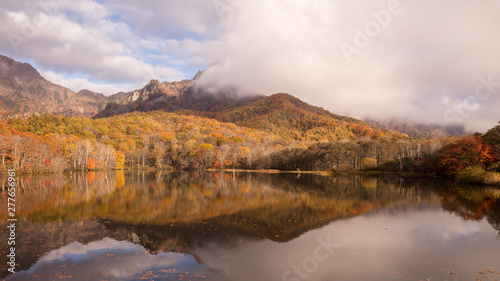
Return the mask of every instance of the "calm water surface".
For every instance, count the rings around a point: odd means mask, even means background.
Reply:
[[[492,188],[473,189],[456,186],[439,178],[422,178],[347,176],[330,177],[304,174],[194,173],[152,174],[88,173],[19,178],[17,199],[17,274],[7,274],[5,265],[7,233],[4,222],[0,236],[2,249],[0,278],[9,280],[252,280],[500,280],[500,192]],[[1,203],[0,220],[6,222],[5,204]],[[5,190],[0,197],[1,202],[7,202]]]

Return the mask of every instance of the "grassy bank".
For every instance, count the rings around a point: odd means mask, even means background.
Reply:
[[[459,183],[470,184],[476,184],[491,185],[500,186],[500,173],[493,171],[488,171],[483,168],[479,166],[471,166],[473,167],[468,167],[461,171],[457,176],[457,180]]]
[[[436,176],[436,173],[422,173],[400,172],[372,171],[293,171],[270,169],[257,170],[243,169],[207,169],[204,171],[213,172],[233,172],[243,173],[261,173],[276,174],[280,173],[303,174],[315,174],[327,176],[346,175],[361,175],[374,176],[393,175],[397,175],[405,177],[416,176]]]

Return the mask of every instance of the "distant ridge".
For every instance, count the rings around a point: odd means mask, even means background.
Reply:
[[[153,80],[142,88],[129,92],[121,92],[108,97],[88,90],[82,90],[76,93],[64,87],[52,83],[43,78],[36,69],[26,63],[21,63],[0,54],[0,97],[1,115],[5,117],[28,117],[34,115],[50,114],[77,117],[76,116],[102,118],[136,111],[143,112],[158,110],[180,114],[201,116],[260,130],[273,133],[287,139],[318,141],[330,141],[363,137],[378,138],[402,138],[409,137],[428,138],[463,134],[463,128],[458,126],[454,127],[429,126],[393,121],[363,121],[349,117],[337,115],[322,108],[310,105],[291,95],[283,93],[267,96],[255,94],[242,97],[233,87],[220,88],[216,94],[196,86],[196,81],[204,73],[200,70],[193,79],[173,82],[161,82]]]
[[[21,63],[7,57],[0,55],[0,101],[2,104],[3,111],[2,115],[10,117],[26,117],[34,115],[47,114],[52,114],[70,116],[80,116],[91,117],[98,113],[101,107],[102,109],[108,100],[104,95],[85,90],[76,93],[64,87],[52,83],[46,80],[30,65],[26,63]]]

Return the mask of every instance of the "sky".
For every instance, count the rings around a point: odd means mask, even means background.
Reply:
[[[152,79],[168,82],[191,78],[214,62],[221,62],[204,73],[197,85],[213,90],[230,85],[236,87],[243,93],[259,93],[267,95],[282,92],[291,94],[311,104],[323,107],[333,112],[358,118],[393,119],[423,123],[464,124],[468,130],[482,132],[496,125],[500,118],[500,57],[497,52],[500,48],[500,2],[493,0],[476,1],[462,0],[361,0],[357,1],[323,0],[165,0],[161,1],[105,0],[39,0],[2,0],[0,7],[0,54],[31,64],[48,80],[74,90],[89,89],[106,95],[140,88]]]

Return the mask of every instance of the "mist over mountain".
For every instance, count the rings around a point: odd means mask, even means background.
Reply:
[[[356,2],[335,0],[247,1],[165,1],[141,3],[134,1],[103,1],[63,2],[53,12],[27,0],[5,0],[0,11],[0,33],[6,38],[0,42],[0,52],[17,60],[31,62],[47,80],[76,92],[86,89],[106,95],[140,89],[152,79],[160,81],[178,81],[192,78],[199,69],[205,69],[212,61],[222,62],[216,67],[211,67],[196,82],[210,92],[230,87],[241,93],[258,93],[266,95],[287,93],[313,105],[320,105],[331,112],[364,120],[404,120],[410,123],[446,126],[464,125],[467,132],[484,132],[498,123],[500,79],[498,50],[500,46],[496,27],[500,25],[500,4],[494,1],[472,2],[465,0],[435,2],[431,0],[412,1],[361,0]],[[26,26],[32,27],[33,33],[26,35]]]
[[[243,91],[255,91],[269,94],[279,92],[286,92],[308,103],[320,105],[333,112],[359,119],[402,120],[417,124],[438,124],[444,126],[464,125],[467,131],[483,133],[498,122],[498,110],[500,103],[500,78],[498,49],[500,44],[494,27],[500,25],[499,4],[493,1],[474,3],[464,0],[452,1],[390,1],[378,0],[348,1],[272,1],[257,0],[240,3],[227,19],[227,30],[206,53],[214,60],[219,59],[224,63],[207,72],[200,83],[228,85],[236,86]]]
[[[161,110],[171,112],[182,109],[189,110],[214,112],[241,106],[257,100],[263,98],[263,95],[259,95],[241,96],[233,89],[229,87],[214,93],[205,90],[195,85],[197,75],[194,79],[171,82],[161,82],[153,80],[141,89],[135,90],[128,93],[121,93],[113,95],[108,98],[109,102],[104,109],[95,116],[97,118],[107,117],[119,114],[136,111],[148,111]]]
[[[373,120],[367,119],[366,122],[371,125],[374,126],[389,130],[396,131],[406,134],[409,136],[419,138],[439,138],[449,136],[461,136],[470,133],[474,133],[466,131],[464,125],[447,125],[431,124],[433,125],[425,124],[419,124],[407,121],[403,121],[394,119],[384,120]]]
[[[287,138],[305,140],[336,140],[377,134],[391,136],[390,131],[396,131],[412,137],[429,138],[464,134],[464,127],[456,126],[424,125],[392,120],[370,120],[366,123],[360,120],[332,113],[322,108],[310,105],[291,95],[285,94],[276,94],[267,97],[261,94],[243,93],[235,87],[206,83],[205,74],[220,66],[219,62],[204,71],[199,71],[193,79],[170,82],[161,82],[153,80],[142,88],[128,92],[122,92],[107,96],[87,90],[82,90],[77,93],[46,80],[30,64],[17,62],[5,56],[0,56],[0,100],[2,101],[3,115],[9,117],[28,117],[32,115],[48,114],[102,118],[137,111],[145,112],[159,110],[181,114],[201,116],[277,134]]]

